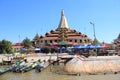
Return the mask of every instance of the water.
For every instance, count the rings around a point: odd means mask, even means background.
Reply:
[[[118,74],[110,74],[102,75],[104,74],[94,75],[83,75],[79,76],[73,75],[67,75],[67,73],[63,72],[62,68],[63,70],[63,68],[59,66],[50,66],[44,70],[43,71],[38,73],[39,72],[35,72],[35,70],[32,70],[28,72],[24,73],[18,73],[8,72],[4,74],[0,75],[0,80],[120,80],[120,73]]]

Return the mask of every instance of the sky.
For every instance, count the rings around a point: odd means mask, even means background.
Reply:
[[[27,36],[31,41],[35,36],[37,32],[40,35],[45,35],[45,33],[51,31],[49,30],[54,30],[59,27],[58,26],[60,21],[61,15],[61,10],[64,10],[65,16],[68,22],[69,28],[71,29],[75,29],[80,32],[87,35],[89,38],[94,39],[94,36],[93,25],[90,24],[90,22],[94,23],[95,31],[96,38],[101,42],[111,43],[115,39],[117,38],[120,32],[120,0],[0,0],[0,41],[4,39],[11,41],[13,43],[23,41]]]

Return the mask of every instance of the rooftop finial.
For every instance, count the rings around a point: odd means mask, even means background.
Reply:
[[[64,14],[64,10],[62,10],[61,13],[61,18],[58,28],[69,28],[66,18]]]
[[[120,34],[119,32],[118,39],[120,39]]]
[[[62,8],[62,12],[61,13],[63,17],[64,15],[64,10]]]

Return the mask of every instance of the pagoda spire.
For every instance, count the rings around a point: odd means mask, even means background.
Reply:
[[[69,28],[66,18],[64,14],[64,10],[62,10],[61,13],[61,17],[60,22],[58,28],[58,29],[61,28],[67,28],[68,29]]]
[[[119,32],[118,39],[120,39],[120,34]]]
[[[39,40],[39,36],[37,32],[36,34],[33,40],[39,41],[37,40]]]

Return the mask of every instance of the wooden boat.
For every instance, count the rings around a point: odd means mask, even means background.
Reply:
[[[16,72],[26,72],[34,68],[35,68],[36,64],[37,66],[36,62],[30,62],[24,63],[25,62],[18,64],[20,65],[15,65],[15,64],[12,66],[11,71]]]
[[[49,61],[44,61],[40,62],[38,61],[36,66],[35,69],[36,72],[40,72],[49,66],[50,62],[49,64]]]
[[[26,63],[23,68],[20,69],[21,72],[26,72],[31,70],[34,69],[37,64],[35,63],[37,62],[32,62],[30,63]]]
[[[21,61],[17,61],[16,63],[15,61],[15,65],[14,63],[11,67],[10,65],[10,70],[13,72],[20,72],[20,69],[24,67],[25,62]]]
[[[4,73],[9,71],[9,68],[0,68],[0,75]]]

